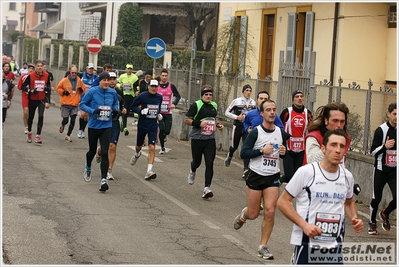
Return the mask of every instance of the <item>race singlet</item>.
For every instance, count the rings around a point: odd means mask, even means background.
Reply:
[[[111,109],[110,106],[99,106],[100,111],[101,110],[98,116],[98,120],[103,121],[109,121],[111,113]]]

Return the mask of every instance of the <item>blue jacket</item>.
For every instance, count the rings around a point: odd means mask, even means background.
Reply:
[[[90,114],[88,122],[88,128],[97,129],[112,128],[112,111],[119,110],[119,105],[117,93],[115,90],[110,88],[104,89],[98,86],[95,86],[90,88],[84,95],[79,105],[80,109]],[[95,110],[100,108],[102,106],[107,106],[110,108],[109,113],[109,120],[100,120],[98,115],[92,114]]]
[[[260,111],[257,107],[256,109],[251,110],[245,115],[244,120],[244,128],[245,132],[248,132],[248,128],[250,127],[253,129],[259,125],[263,123],[263,118],[261,114],[260,115]],[[281,129],[284,130],[284,127],[282,122],[279,116],[277,115],[276,115],[274,123],[277,126]]]

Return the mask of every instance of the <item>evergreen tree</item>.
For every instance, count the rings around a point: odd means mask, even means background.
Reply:
[[[135,46],[142,46],[142,34],[143,28],[142,30],[143,13],[136,3],[125,3],[121,5],[118,15],[117,37],[114,45],[119,45],[124,47]]]

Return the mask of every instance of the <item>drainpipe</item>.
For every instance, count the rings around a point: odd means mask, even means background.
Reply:
[[[329,102],[332,102],[332,87],[334,83],[335,62],[336,58],[336,47],[337,39],[336,41],[337,35],[338,21],[339,7],[339,3],[335,3],[334,20],[333,30],[332,45],[331,59],[330,76],[330,80],[331,86],[329,89]]]
[[[108,45],[112,46],[112,37],[113,27],[113,23],[114,7],[114,2],[112,2],[111,20],[110,31],[110,44]]]

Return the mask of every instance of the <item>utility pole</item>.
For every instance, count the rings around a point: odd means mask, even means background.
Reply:
[[[196,55],[196,42],[198,26],[197,28],[196,26],[195,30],[194,37],[192,41],[192,45],[190,63],[189,80],[188,88],[188,92],[187,107],[189,107],[190,106],[191,96],[192,75],[193,61],[195,59]]]

